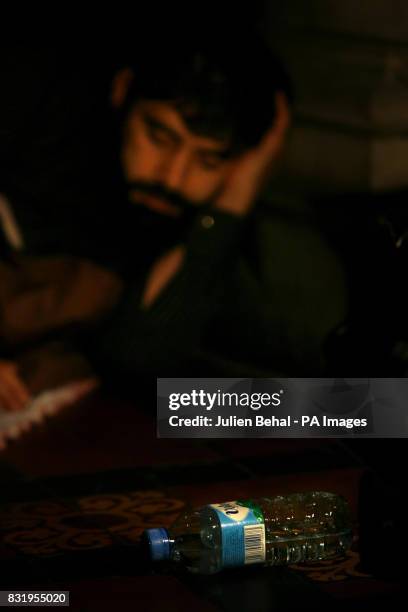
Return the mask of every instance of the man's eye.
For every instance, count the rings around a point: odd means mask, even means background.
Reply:
[[[174,145],[174,138],[165,130],[155,127],[150,127],[148,131],[149,136],[151,141],[155,144],[166,146],[170,146]]]
[[[163,130],[159,128],[152,127],[148,127],[147,133],[151,141],[156,144],[161,145],[169,145],[173,144],[171,137]]]
[[[217,156],[206,156],[200,158],[200,162],[202,167],[207,170],[215,170],[219,168],[222,164],[223,163],[223,159]]]

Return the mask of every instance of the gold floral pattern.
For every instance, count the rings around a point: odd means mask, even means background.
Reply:
[[[80,498],[71,503],[54,501],[10,504],[0,510],[0,529],[4,544],[21,553],[39,556],[53,555],[64,552],[108,547],[118,543],[136,543],[145,528],[170,525],[184,507],[184,501],[168,497],[163,493],[156,491],[137,491],[124,494],[99,495]]]
[[[165,493],[159,491],[148,490],[124,493],[89,496],[70,501],[48,501],[10,504],[0,509],[0,531],[5,545],[20,553],[38,556],[49,556],[71,551],[88,550],[113,546],[118,543],[132,544],[137,543],[143,530],[153,527],[171,525],[185,506],[184,502],[175,498],[167,497]],[[355,550],[351,550],[343,557],[302,565],[295,565],[291,568],[307,575],[311,580],[319,582],[332,582],[348,580],[354,578],[371,578],[371,576],[359,570],[360,557]],[[357,548],[354,540],[353,549]]]

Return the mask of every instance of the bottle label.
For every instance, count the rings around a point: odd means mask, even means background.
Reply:
[[[263,515],[261,509],[250,501],[245,501],[240,500],[217,504],[213,504],[210,506],[217,514],[221,528],[222,552],[222,567],[233,567],[256,563],[263,563],[265,560],[265,529]]]

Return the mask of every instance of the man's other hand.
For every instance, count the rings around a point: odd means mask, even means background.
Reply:
[[[175,275],[181,267],[185,257],[185,247],[181,245],[178,245],[167,252],[155,262],[151,270],[145,286],[142,301],[142,307],[146,310],[152,305],[165,287]]]
[[[273,171],[275,163],[282,149],[290,122],[290,113],[286,96],[279,91],[276,95],[276,116],[271,128],[266,132],[258,146],[245,152],[233,163],[230,174],[220,194],[214,204],[216,208],[241,216],[245,215],[249,212]]]
[[[18,411],[24,409],[30,400],[30,395],[28,390],[19,375],[18,368],[16,364],[10,361],[0,360],[0,409],[8,411]]]

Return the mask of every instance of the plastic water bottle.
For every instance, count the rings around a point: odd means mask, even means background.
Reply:
[[[170,560],[181,564],[194,573],[211,574],[226,568],[242,566],[248,564],[283,565],[328,559],[343,553],[350,547],[352,539],[350,511],[346,499],[328,492],[309,492],[251,500],[242,500],[212,504],[182,514],[169,529],[159,528],[146,530],[144,535],[150,550],[152,561]]]

